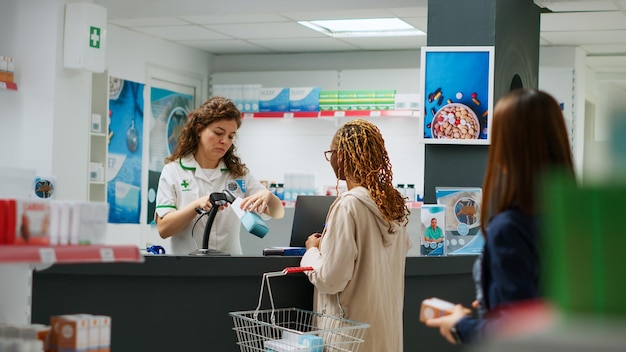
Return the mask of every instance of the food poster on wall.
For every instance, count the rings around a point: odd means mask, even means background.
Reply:
[[[109,115],[107,179],[107,196],[109,204],[109,223],[131,223],[138,224],[140,220],[142,160],[142,141],[144,100],[143,96],[144,84],[113,77],[109,77]]]
[[[421,88],[423,93],[424,118],[420,127],[422,140],[426,143],[457,144],[489,144],[489,112],[493,103],[494,53],[493,47],[423,47],[421,57]]]
[[[173,153],[176,147],[179,136],[187,120],[188,115],[193,106],[193,96],[174,92],[166,89],[156,88],[152,87],[150,91],[150,98],[152,118],[150,119],[149,134],[149,155],[148,188],[147,221],[148,224],[154,223],[154,213],[156,205],[156,196],[159,178],[162,169],[164,165],[164,159]]]

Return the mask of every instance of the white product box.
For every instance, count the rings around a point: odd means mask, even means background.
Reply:
[[[102,131],[102,115],[98,114],[92,114],[91,117],[91,131],[95,133],[101,133]]]
[[[108,220],[109,204],[106,202],[98,202],[76,201],[72,203],[72,212],[70,232],[70,244],[105,244],[106,240],[106,232]]]

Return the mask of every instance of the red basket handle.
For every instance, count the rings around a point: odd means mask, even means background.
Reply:
[[[309,266],[307,267],[287,267],[282,271],[284,274],[299,273],[307,271],[313,271],[314,269],[314,268]]]

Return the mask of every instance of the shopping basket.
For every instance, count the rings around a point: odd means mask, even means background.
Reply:
[[[231,312],[229,314],[233,319],[234,327],[237,337],[237,342],[242,352],[252,351],[275,352],[291,351],[306,352],[349,351],[357,351],[369,324],[354,321],[321,313],[294,308],[275,308],[269,278],[288,274],[313,270],[311,267],[290,267],[278,272],[263,273],[258,304],[255,310]],[[265,284],[266,285],[272,309],[260,310]]]

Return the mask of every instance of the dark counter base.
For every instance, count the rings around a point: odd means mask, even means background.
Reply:
[[[142,264],[128,263],[57,265],[33,275],[32,323],[48,323],[51,315],[78,313],[104,314],[112,316],[112,347],[115,352],[158,351],[237,351],[236,339],[228,312],[254,309],[257,305],[262,274],[266,272],[280,271],[286,267],[299,265],[300,257],[204,257],[148,256]],[[424,327],[418,320],[421,299],[434,296],[469,305],[474,296],[471,268],[475,256],[452,257],[407,257],[405,297],[404,330],[405,351],[451,351],[459,349],[444,342],[437,330]],[[276,307],[296,307],[308,310],[312,308],[312,286],[303,274],[292,274],[270,279]],[[262,309],[271,308],[265,292]]]

